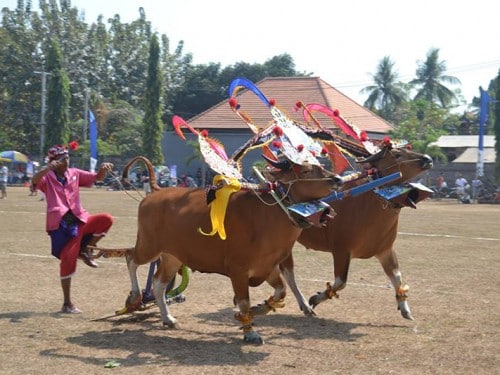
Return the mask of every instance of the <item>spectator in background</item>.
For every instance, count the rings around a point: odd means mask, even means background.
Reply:
[[[150,194],[151,192],[150,179],[148,170],[145,168],[140,175],[140,180],[143,185],[143,189],[146,195]]]
[[[1,160],[0,163],[0,187],[1,195],[0,199],[8,198],[7,197],[7,191],[6,191],[8,180],[9,173],[8,169]]]
[[[481,195],[481,192],[483,184],[478,175],[476,175],[474,179],[473,179],[471,183],[472,189],[472,201],[473,203],[477,203],[477,200],[480,195]]]
[[[196,175],[197,185],[202,187],[203,183],[202,179],[203,175],[201,167],[200,166],[197,170]]]
[[[185,174],[181,176],[182,184],[185,187],[198,187],[198,186],[195,181],[190,175],[185,175]]]
[[[436,184],[438,192],[441,192],[444,187],[446,187],[446,183],[444,177],[444,173],[443,175],[442,171],[436,179]]]
[[[466,186],[468,185],[468,181],[460,174],[459,174],[455,182],[455,185],[457,189],[457,193],[460,199],[461,200],[462,200],[466,193]]]

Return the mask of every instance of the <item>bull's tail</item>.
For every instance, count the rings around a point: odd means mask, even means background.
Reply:
[[[153,166],[150,160],[143,156],[136,156],[130,161],[128,163],[124,168],[122,174],[122,181],[129,182],[128,174],[131,167],[139,160],[143,162],[145,166],[148,171],[149,179],[149,183],[151,187],[152,191],[161,190],[159,186],[156,181],[156,178]]]
[[[134,247],[130,248],[114,248],[114,249],[98,247],[96,246],[87,246],[87,249],[91,251],[92,252],[98,252],[92,257],[96,258],[100,258],[101,257],[105,258],[118,257],[124,257],[128,255],[131,255],[132,253],[135,249]]]

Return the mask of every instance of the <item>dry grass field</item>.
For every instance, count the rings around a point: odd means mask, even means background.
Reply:
[[[409,299],[415,321],[404,320],[397,311],[394,292],[376,259],[352,261],[349,284],[340,294],[340,298],[318,306],[316,319],[303,316],[290,293],[286,307],[270,315],[256,318],[256,328],[266,341],[263,346],[244,345],[238,323],[233,318],[232,293],[229,279],[218,275],[194,273],[185,294],[186,302],[172,306],[171,311],[179,321],[182,329],[174,331],[162,328],[159,310],[154,308],[135,314],[103,319],[122,307],[129,290],[129,282],[124,259],[99,259],[99,269],[92,269],[79,262],[77,275],[73,280],[73,300],[85,313],[69,316],[58,313],[62,302],[58,271],[58,261],[50,256],[49,239],[44,230],[45,203],[29,195],[27,188],[8,188],[8,199],[0,201],[0,374],[166,374],[237,374],[247,373],[274,374],[282,372],[289,374],[494,374],[500,367],[500,298],[497,293],[500,288],[500,205],[465,205],[452,201],[424,201],[417,210],[402,210],[398,239],[396,245],[404,278],[410,286]],[[122,192],[109,192],[103,189],[82,190],[84,205],[91,212],[108,212],[115,216],[115,225],[100,245],[107,247],[132,246],[135,240],[137,201]],[[327,254],[306,250],[298,244],[295,249],[298,282],[307,297],[324,288],[325,282],[332,279],[332,260]],[[263,285],[251,290],[253,304],[260,303],[270,295],[270,286]],[[109,361],[120,363],[117,368],[105,368]],[[142,267],[141,279],[145,284],[147,267]]]

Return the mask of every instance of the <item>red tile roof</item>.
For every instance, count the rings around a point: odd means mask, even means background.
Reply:
[[[387,134],[393,127],[391,124],[351,99],[318,77],[280,77],[278,78],[266,78],[256,84],[268,99],[275,99],[278,107],[284,111],[295,121],[304,122],[301,111],[297,112],[293,110],[296,102],[300,100],[303,104],[314,103],[322,104],[332,109],[338,109],[341,116],[361,130],[371,133]],[[244,129],[248,127],[232,112],[227,99],[189,120],[190,125],[198,129],[228,130],[233,129]],[[266,127],[271,119],[270,111],[253,93],[247,90],[241,90],[237,98],[243,112],[247,114],[258,127]],[[329,128],[334,127],[331,119],[315,111],[314,115],[322,125]]]

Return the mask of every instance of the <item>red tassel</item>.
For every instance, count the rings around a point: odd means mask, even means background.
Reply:
[[[205,129],[201,131],[201,135],[206,138],[207,136],[208,138],[208,130]]]
[[[303,103],[300,101],[298,101],[295,103],[294,110],[296,112],[301,108],[303,107]]]
[[[79,145],[77,141],[75,140],[69,143],[69,145],[70,149],[74,151],[76,151],[78,149]]]
[[[281,127],[277,126],[275,126],[273,130],[274,134],[279,137],[283,135],[283,131]]]
[[[270,98],[269,103],[271,106],[275,106],[276,102],[275,99],[271,99]]]
[[[276,140],[272,142],[272,146],[276,148],[280,148],[282,147],[282,143],[283,142],[279,141]]]
[[[229,99],[229,103],[230,107],[235,108],[238,104],[238,103],[237,99],[232,97],[232,98]]]
[[[336,115],[338,118],[339,114],[340,114],[338,109],[335,109],[333,112],[335,117]]]
[[[406,147],[407,150],[412,150],[412,148],[411,144],[407,144]]]
[[[297,146],[297,150],[300,152],[302,152],[304,148],[304,146],[305,145],[301,144]]]
[[[368,133],[367,135],[366,131],[362,131],[360,134],[360,140],[363,142],[368,140]]]

